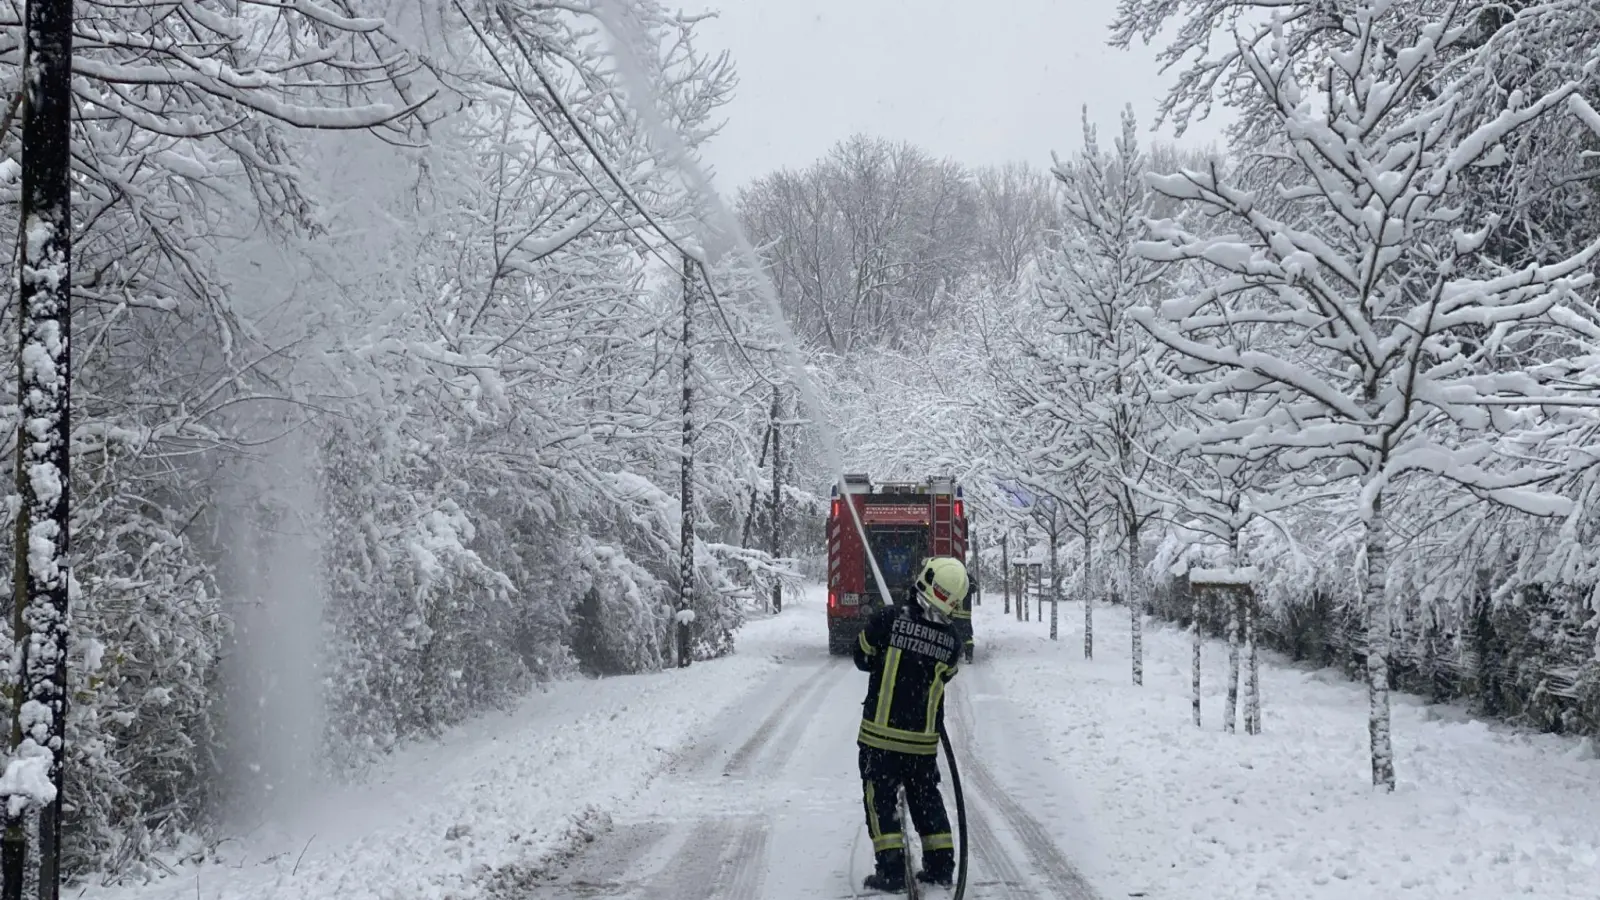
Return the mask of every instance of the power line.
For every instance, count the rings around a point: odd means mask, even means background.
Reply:
[[[680,253],[698,269],[707,294],[733,345],[758,378],[770,385],[777,386],[755,363],[743,346],[729,318],[703,259],[674,238],[634,194],[583,129],[547,75],[523,42],[503,5],[497,3],[494,10],[506,28],[510,40],[530,67],[564,121],[627,202],[665,243]],[[551,137],[557,149],[612,214],[639,240],[646,250],[670,269],[675,268],[639,230],[635,223],[618,210],[574,154],[562,141],[556,130],[521,86],[520,81],[500,58],[498,51],[459,0],[451,1],[511,87],[525,103],[534,119]]]

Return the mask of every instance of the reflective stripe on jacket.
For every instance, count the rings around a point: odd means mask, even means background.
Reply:
[[[962,641],[953,627],[926,619],[919,607],[894,606],[875,612],[860,634],[855,652],[856,667],[870,674],[858,739],[860,745],[915,755],[935,755],[939,747],[938,726],[942,720],[944,687],[955,674]]]

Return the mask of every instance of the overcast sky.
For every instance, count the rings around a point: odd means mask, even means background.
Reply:
[[[741,80],[733,101],[723,110],[728,125],[707,150],[719,190],[731,196],[738,185],[780,166],[804,166],[851,133],[862,132],[911,141],[937,154],[975,165],[1019,159],[1047,167],[1052,149],[1066,156],[1081,146],[1080,110],[1085,102],[1108,144],[1123,105],[1132,101],[1146,130],[1170,77],[1158,74],[1152,49],[1117,50],[1104,44],[1117,0],[692,0],[685,9],[717,9],[721,15],[701,26],[702,49],[730,51]],[[1212,119],[1192,126],[1184,144],[1221,143],[1221,122]]]

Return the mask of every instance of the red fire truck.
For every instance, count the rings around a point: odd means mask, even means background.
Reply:
[[[960,486],[950,477],[931,477],[922,482],[873,484],[865,473],[844,476],[844,494],[834,485],[827,529],[828,563],[828,633],[830,654],[849,654],[869,615],[883,604],[858,532],[846,502],[854,505],[891,597],[902,597],[916,576],[924,557],[949,555],[966,562],[968,547],[967,520]],[[967,653],[971,656],[970,633]],[[970,619],[960,624],[970,627]]]

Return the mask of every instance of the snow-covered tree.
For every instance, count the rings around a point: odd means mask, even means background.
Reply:
[[[198,459],[211,450],[242,447],[227,413],[251,398],[282,395],[273,379],[282,350],[253,329],[254,310],[228,290],[257,227],[273,233],[312,225],[305,173],[291,157],[295,128],[329,128],[407,141],[418,132],[417,106],[428,97],[405,86],[417,63],[381,20],[271,4],[234,4],[226,9],[153,3],[72,3],[73,357],[72,511],[74,620],[69,710],[69,870],[120,843],[133,856],[148,850],[146,838],[193,824],[207,797],[214,681],[222,622],[208,542],[195,526],[215,496]],[[17,134],[0,132],[0,238],[12,247],[18,234]],[[22,85],[22,4],[0,17],[0,82]]]
[[[785,309],[800,335],[846,357],[860,350],[921,348],[927,331],[955,313],[964,282],[972,277],[978,250],[974,186],[966,170],[952,161],[936,159],[916,146],[856,135],[835,145],[824,159],[799,172],[778,171],[742,189],[737,208],[745,229],[770,264],[769,271]]]
[[[1038,288],[1054,346],[1037,360],[1045,394],[1041,413],[1061,419],[1080,444],[1082,475],[1110,501],[1122,561],[1113,574],[1116,594],[1127,603],[1132,623],[1132,681],[1143,682],[1142,622],[1146,598],[1142,583],[1141,537],[1156,510],[1136,488],[1146,476],[1161,420],[1150,408],[1149,381],[1156,343],[1127,317],[1131,309],[1148,304],[1163,273],[1162,267],[1135,254],[1132,245],[1141,236],[1155,196],[1143,180],[1150,158],[1138,145],[1136,121],[1130,107],[1122,112],[1121,131],[1111,150],[1103,149],[1085,108],[1083,115],[1084,150],[1069,162],[1058,162],[1054,172],[1061,188],[1063,227],[1059,246],[1044,256]],[[1087,549],[1093,545],[1092,515],[1076,516]]]
[[[1059,231],[1059,215],[1049,175],[1021,162],[978,169],[975,174],[975,221],[978,263],[989,285],[996,289],[1016,283],[1030,264],[1039,257],[1053,231]]]
[[[72,867],[95,861],[122,873],[243,795],[249,765],[265,761],[262,780],[288,773],[276,760],[248,758],[266,732],[242,660],[252,654],[249,621],[293,589],[308,593],[316,671],[305,699],[332,714],[288,723],[296,741],[325,737],[325,763],[349,771],[392,746],[516,695],[535,678],[658,667],[672,637],[670,600],[680,579],[678,307],[654,266],[665,242],[650,220],[682,234],[699,210],[619,86],[590,8],[545,4],[355,3],[337,5],[78,3],[74,137],[74,619],[69,751]],[[770,391],[772,338],[741,303],[738,271],[712,273],[726,295],[696,331],[701,459],[691,491],[701,511],[741,508]],[[628,3],[654,42],[645,64],[663,97],[659,119],[696,146],[733,85],[726,59],[696,49],[694,22],[644,0]],[[724,653],[752,590],[793,575],[736,542],[720,514],[695,543],[695,654]],[[0,133],[0,205],[17,209],[17,141]],[[0,15],[0,72],[17,84],[21,21]],[[271,561],[297,551],[293,585]],[[14,215],[0,218],[0,237],[15,238]]]
[[[1471,25],[1450,16],[1419,22],[1388,2],[1351,2],[1317,22],[1340,30],[1343,43],[1327,55],[1305,56],[1300,23],[1280,15],[1266,33],[1238,39],[1237,64],[1276,121],[1281,143],[1271,161],[1281,166],[1275,197],[1293,218],[1276,216],[1262,199],[1208,170],[1151,179],[1156,190],[1224,218],[1239,231],[1201,238],[1168,220],[1140,250],[1152,261],[1204,263],[1217,274],[1210,289],[1133,314],[1157,339],[1179,353],[1228,372],[1220,389],[1257,396],[1253,415],[1199,431],[1200,442],[1245,456],[1275,455],[1280,464],[1313,480],[1354,479],[1359,483],[1373,784],[1393,789],[1394,765],[1389,729],[1389,501],[1394,483],[1410,471],[1433,474],[1470,492],[1535,513],[1562,512],[1566,506],[1531,489],[1566,470],[1558,465],[1498,465],[1494,435],[1527,420],[1516,406],[1551,392],[1531,377],[1507,377],[1493,370],[1497,355],[1519,346],[1541,323],[1556,326],[1559,306],[1585,278],[1599,243],[1574,256],[1507,271],[1480,264],[1478,253],[1498,222],[1462,222],[1461,180],[1472,166],[1498,164],[1505,137],[1562,107],[1583,83],[1588,71],[1538,96],[1513,95],[1494,115],[1469,120],[1459,98],[1483,72],[1481,50],[1454,58]],[[1239,322],[1277,333],[1280,337],[1246,349],[1212,339]]]

